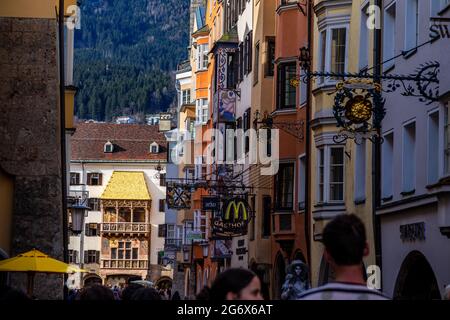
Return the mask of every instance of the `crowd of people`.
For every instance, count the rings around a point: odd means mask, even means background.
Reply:
[[[363,258],[369,254],[365,228],[363,223],[356,215],[340,215],[327,224],[323,232],[324,255],[334,272],[336,280],[321,287],[311,289],[307,279],[301,277],[301,265],[294,265],[292,279],[298,278],[303,281],[301,286],[295,287],[295,283],[288,281],[284,284],[285,292],[284,297],[292,297],[297,300],[388,300],[389,298],[380,291],[368,288],[361,266],[363,262]],[[231,268],[219,274],[210,287],[205,287],[196,295],[196,300],[219,302],[227,300],[263,300],[261,289],[261,283],[258,276],[248,269],[236,268]],[[69,300],[120,300],[124,301],[139,300],[181,300],[180,294],[176,291],[173,295],[169,289],[157,289],[133,283],[135,279],[129,278],[126,288],[113,287],[113,288],[97,284],[86,287],[80,290],[72,290],[69,296]],[[26,294],[8,287],[0,288],[0,300],[16,300],[29,299]],[[445,299],[450,300],[450,286],[447,286],[445,295]]]

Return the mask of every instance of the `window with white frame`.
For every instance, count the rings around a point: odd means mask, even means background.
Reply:
[[[189,89],[185,90],[182,90],[182,104],[189,104],[191,101],[191,90]]]
[[[359,58],[359,68],[360,70],[364,69],[368,67],[369,59],[369,45],[370,41],[369,36],[369,30],[367,26],[367,21],[369,20],[369,16],[367,12],[368,8],[368,5],[367,5],[361,9],[360,33],[360,37]]]
[[[326,30],[325,30],[320,33],[319,44],[319,48],[320,55],[319,60],[319,64],[318,68],[321,73],[324,73],[326,69],[326,62],[327,42],[327,34]],[[321,83],[325,82],[323,77],[319,79],[320,84]]]
[[[167,224],[167,229],[166,238],[167,240],[171,240],[176,239],[176,225],[172,224]]]
[[[185,179],[189,181],[193,181],[195,177],[195,169],[193,168],[186,168],[185,171]]]
[[[196,102],[196,122],[200,124],[206,124],[208,120],[209,116],[208,103],[208,99],[201,98],[203,99],[197,99]]]
[[[405,51],[408,51],[412,49],[417,47],[418,43],[418,39],[419,7],[419,0],[406,0],[405,3],[406,7],[405,20]]]
[[[431,16],[434,17],[438,16],[439,12],[443,10],[449,5],[450,5],[450,0],[431,0]]]
[[[206,70],[208,66],[208,44],[199,44],[197,50],[197,70]]]
[[[439,110],[436,110],[428,114],[428,139],[427,162],[428,184],[433,184],[438,182],[439,178]]]
[[[298,187],[298,196],[299,210],[304,210],[305,208],[305,195],[306,195],[305,191],[307,186],[306,185],[306,156],[304,155],[299,157],[299,166]]]
[[[202,165],[203,157],[201,156],[196,156],[194,160],[195,168],[195,179],[201,179],[202,177]]]
[[[356,155],[354,171],[354,202],[360,202],[365,200],[366,184],[366,141],[364,138],[361,143],[356,145],[356,149],[355,151]]]
[[[348,23],[343,25],[334,25],[328,27],[320,33],[319,45],[320,51],[319,64],[319,68],[322,72],[343,73],[347,70],[348,32]],[[319,83],[335,81],[337,79],[321,79]]]
[[[391,198],[393,194],[393,161],[394,139],[394,133],[390,132],[384,136],[384,142],[382,145],[382,196],[385,201]]]
[[[416,168],[416,122],[412,122],[407,124],[403,128],[403,151],[402,160],[403,166],[402,193],[408,193],[413,192],[415,188]]]
[[[158,153],[159,151],[159,145],[155,142],[153,142],[150,146],[150,153]]]
[[[317,198],[319,203],[340,202],[344,201],[344,146],[323,146],[318,149],[317,181],[318,185],[317,192]]]
[[[393,58],[395,55],[395,45],[396,23],[396,4],[395,2],[385,9],[384,18],[384,22],[383,45],[383,61]],[[394,60],[384,63],[384,70],[388,69],[394,65]]]

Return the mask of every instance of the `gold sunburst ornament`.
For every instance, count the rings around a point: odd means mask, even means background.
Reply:
[[[356,124],[360,124],[364,122],[369,121],[372,115],[372,103],[361,95],[357,95],[351,99],[346,103],[345,110],[345,117],[352,122]]]

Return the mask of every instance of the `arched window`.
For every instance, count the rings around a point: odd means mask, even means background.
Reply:
[[[150,146],[150,153],[157,154],[155,153],[159,153],[159,145],[155,142],[153,142]]]
[[[104,148],[104,153],[113,153],[114,149],[114,145],[108,140],[109,141],[105,143]]]

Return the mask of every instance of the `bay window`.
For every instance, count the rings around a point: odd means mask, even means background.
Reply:
[[[183,90],[182,93],[182,104],[189,104],[191,101],[191,90],[189,89],[187,90]]]
[[[288,211],[293,210],[294,190],[294,163],[280,163],[278,172],[275,179],[275,201],[276,209],[282,211]]]
[[[340,202],[344,201],[344,147],[340,146],[323,146],[318,149],[317,180],[317,198],[319,203]]]
[[[200,44],[199,46],[198,44],[197,55],[197,71],[206,70],[208,66],[208,44]]]
[[[278,99],[277,108],[279,109],[296,108],[296,87],[291,85],[291,80],[296,77],[296,62],[290,62],[288,63],[282,63],[278,66],[277,93],[277,101]]]
[[[320,32],[319,43],[319,51],[320,55],[318,60],[319,62],[319,70],[322,72],[343,73],[347,71],[348,39],[348,25],[339,25],[337,26],[330,26]],[[331,84],[329,83],[338,79],[330,79],[323,78],[319,79],[319,83]]]
[[[209,116],[208,103],[208,99],[207,99],[201,98],[203,99],[197,99],[196,102],[196,120],[197,124],[206,124],[206,123],[208,120]]]

